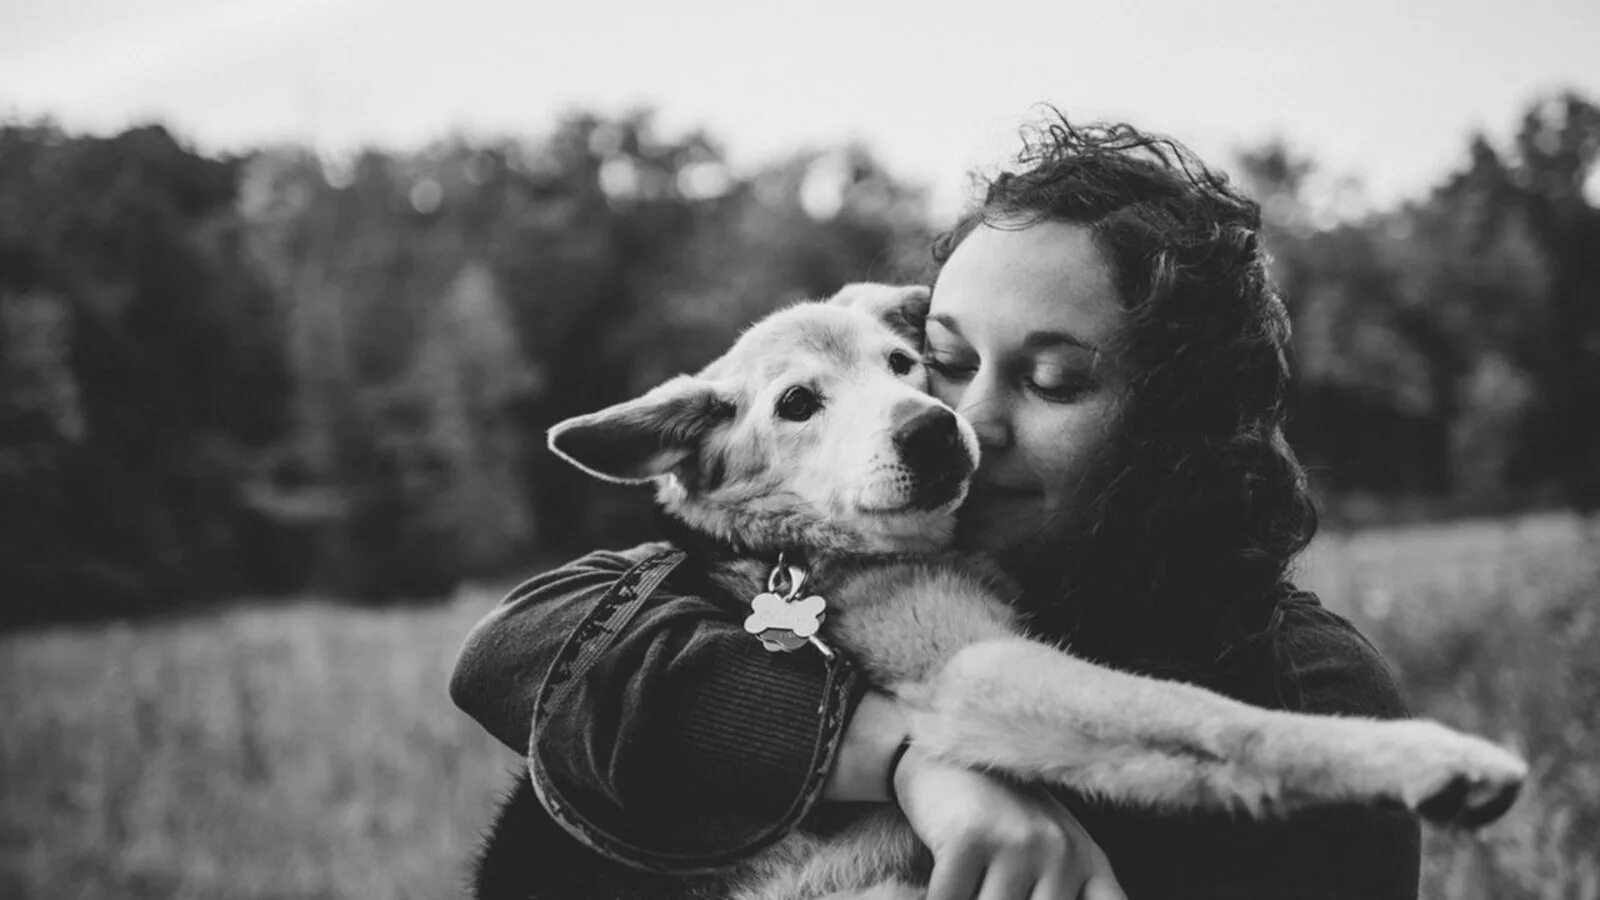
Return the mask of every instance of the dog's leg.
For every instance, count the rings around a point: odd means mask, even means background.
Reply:
[[[1426,721],[1383,721],[1266,711],[1194,686],[1131,675],[1085,662],[1051,646],[1021,638],[1009,605],[996,598],[996,581],[949,560],[879,569],[844,585],[835,634],[860,660],[875,683],[896,693],[917,710],[913,739],[930,752],[975,768],[995,768],[1126,803],[1176,809],[1235,809],[1260,814],[1331,802],[1395,801],[1437,822],[1471,827],[1495,819],[1509,806],[1527,771],[1519,759],[1491,744]]]
[[[1474,827],[1496,819],[1511,803],[1527,771],[1522,761],[1496,746],[1425,720],[1389,721],[1294,714],[1256,708],[1194,686],[1135,676],[1097,666],[1035,641],[1011,638],[981,641],[960,651],[932,678],[901,692],[917,709],[913,738],[932,754],[975,767],[1001,769],[1026,778],[1051,781],[1083,793],[1146,806],[1187,809],[1231,808],[1259,815],[1330,802],[1394,801],[1440,823]]]

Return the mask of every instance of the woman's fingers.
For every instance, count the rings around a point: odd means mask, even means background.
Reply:
[[[1079,895],[1079,900],[1126,900],[1126,896],[1113,876],[1108,869],[1091,877],[1084,885]]]
[[[1126,900],[1105,854],[1071,812],[1050,798],[1048,804],[1065,843],[1057,864],[1046,871],[1028,900]]]
[[[973,900],[984,874],[984,861],[977,846],[970,845],[941,854],[936,854],[934,866],[930,878],[926,900]]]
[[[1058,870],[1047,873],[1036,883],[1028,896],[1028,900],[1076,900],[1079,896],[1079,886],[1081,879],[1070,877],[1070,873]]]
[[[1043,789],[1023,789],[995,777],[919,755],[914,745],[895,771],[895,796],[915,832],[935,857],[926,900],[1080,900],[1085,886],[1097,879],[1092,900],[1123,900],[1105,855],[1066,808]]]
[[[1034,882],[1034,874],[1021,864],[1019,860],[1001,859],[995,860],[984,872],[978,900],[1030,900],[1031,888]]]
[[[1074,844],[1067,856],[1047,868],[1027,896],[1027,900],[1126,900],[1104,855],[1093,845]],[[1070,835],[1072,830],[1063,826]]]

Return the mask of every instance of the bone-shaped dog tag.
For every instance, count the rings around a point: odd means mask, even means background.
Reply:
[[[813,595],[799,600],[789,601],[771,592],[758,595],[752,601],[752,612],[744,623],[745,630],[759,638],[768,651],[791,652],[811,641],[816,636],[825,617],[826,602],[822,597]]]

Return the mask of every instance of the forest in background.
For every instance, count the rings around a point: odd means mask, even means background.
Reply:
[[[662,136],[645,112],[613,117],[573,113],[539,138],[442,142],[417,152],[372,151],[334,160],[291,145],[226,157],[199,153],[156,124],[107,137],[69,134],[47,122],[0,124],[0,577],[8,586],[0,624],[141,613],[242,595],[322,593],[376,602],[445,596],[461,581],[528,569],[530,561],[652,534],[648,494],[591,483],[544,451],[543,430],[558,420],[626,397],[711,359],[744,323],[778,305],[856,280],[924,280],[934,232],[924,194],[859,146],[805,150],[746,174],[730,170],[714,135]],[[1217,161],[1262,200],[1279,284],[1294,320],[1298,383],[1291,439],[1311,469],[1330,522],[1560,505],[1590,511],[1600,504],[1600,106],[1569,92],[1531,103],[1503,143],[1475,136],[1427,194],[1391,208],[1332,218],[1309,189],[1315,158],[1275,140]]]

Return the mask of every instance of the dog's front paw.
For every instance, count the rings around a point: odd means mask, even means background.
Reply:
[[[1470,829],[1481,827],[1499,818],[1512,806],[1528,773],[1526,764],[1515,755],[1491,743],[1426,721],[1393,723],[1404,746],[1395,748],[1393,773],[1398,781],[1399,799],[1433,824]]]

